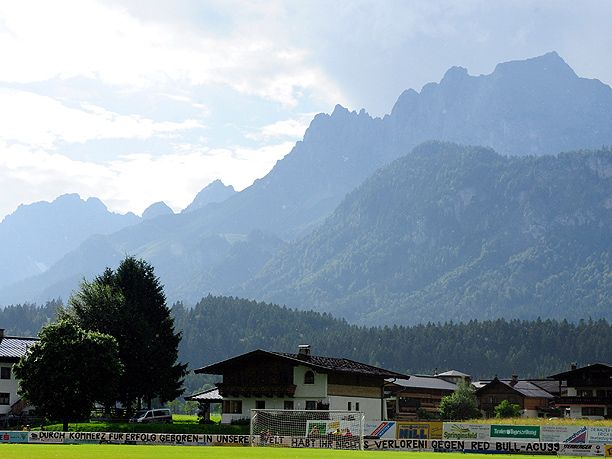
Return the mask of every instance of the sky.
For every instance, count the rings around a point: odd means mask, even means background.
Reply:
[[[380,116],[389,113],[400,92],[411,87],[419,91],[426,82],[439,81],[450,66],[461,65],[474,75],[491,73],[497,63],[536,56],[555,50],[579,75],[612,84],[612,26],[612,2],[563,0],[513,1],[467,0],[444,1],[338,0],[244,1],[138,0],[116,1],[76,0],[0,2],[0,215],[1,219],[22,204],[52,200],[65,193],[79,193],[82,198],[99,197],[111,211],[140,213],[153,202],[165,201],[176,213],[188,205],[200,189],[218,178],[240,191],[265,174],[300,140],[316,112],[331,113],[336,104]]]

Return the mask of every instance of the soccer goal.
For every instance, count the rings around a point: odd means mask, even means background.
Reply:
[[[345,449],[363,449],[364,429],[364,423],[365,417],[363,412],[348,411],[297,410],[252,409],[250,426],[251,446],[315,447],[320,448]]]

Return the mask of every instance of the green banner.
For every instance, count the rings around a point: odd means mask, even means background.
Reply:
[[[530,426],[508,425],[491,425],[490,434],[491,438],[503,438],[526,439],[532,439],[539,440],[540,436],[540,426]]]

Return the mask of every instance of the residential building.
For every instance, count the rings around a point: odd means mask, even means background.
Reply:
[[[574,363],[568,371],[549,376],[558,382],[560,395],[554,399],[555,406],[560,409],[566,417],[597,419],[612,418],[612,365],[604,363],[597,363],[578,368]]]
[[[13,373],[13,365],[26,353],[28,348],[38,340],[35,338],[29,338],[6,336],[4,329],[0,329],[0,416],[9,414],[20,414],[25,407],[23,402],[18,394],[19,384]]]
[[[308,345],[301,345],[297,354],[274,352],[259,349],[210,365],[195,370],[195,373],[222,375],[224,380],[216,385],[223,400],[222,409],[222,423],[228,423],[233,420],[250,418],[250,409],[345,410],[365,413],[366,420],[378,420],[386,418],[386,405],[384,398],[386,378],[407,378],[406,375],[347,359],[312,355]]]
[[[490,381],[481,381],[476,384],[476,396],[481,410],[488,417],[495,416],[494,408],[504,400],[520,406],[523,417],[541,417],[546,416],[550,409],[550,405],[554,396],[537,385],[527,380],[519,380],[517,375],[513,375],[512,379],[507,379],[501,380],[496,377]]]
[[[413,420],[430,415],[437,415],[442,397],[452,394],[456,390],[457,386],[449,381],[433,376],[410,375],[408,379],[398,379],[388,380],[387,390],[389,388],[394,397],[387,399],[387,411],[389,419],[402,420]]]

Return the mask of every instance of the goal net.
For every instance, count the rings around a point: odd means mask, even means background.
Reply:
[[[348,449],[363,449],[364,427],[364,413],[353,411],[294,410],[252,409],[251,413],[250,432],[252,446],[314,447],[319,448]]]

